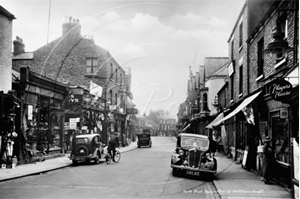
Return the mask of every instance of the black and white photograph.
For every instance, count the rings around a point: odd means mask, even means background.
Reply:
[[[0,199],[213,199],[299,199],[299,0],[0,0]]]

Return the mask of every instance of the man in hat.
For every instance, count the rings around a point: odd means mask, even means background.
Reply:
[[[275,160],[274,151],[271,145],[271,141],[272,141],[271,137],[267,136],[264,141],[263,153],[262,168],[262,173],[263,179],[265,183],[265,184],[269,184],[271,179],[272,179],[273,175],[273,171],[275,164]]]

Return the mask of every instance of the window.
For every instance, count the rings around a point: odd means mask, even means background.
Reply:
[[[115,69],[115,75],[116,83],[118,83],[118,69]]]
[[[283,39],[286,39],[288,35],[288,25],[286,13],[284,13],[280,16],[279,17],[277,21],[277,27],[275,27],[279,30],[278,31],[283,33],[284,37]],[[286,54],[284,53],[277,53],[276,57],[276,61],[277,63],[281,61],[281,60],[285,58]]]
[[[263,69],[264,61],[263,57],[264,43],[264,38],[261,38],[258,43],[257,46],[257,58],[258,56],[257,65],[257,77],[261,76],[262,74],[263,76]]]
[[[231,45],[231,60],[234,60],[234,40],[232,40]]]
[[[98,59],[96,58],[86,58],[86,73],[91,74],[96,74],[98,71]]]
[[[111,79],[113,75],[114,70],[113,72],[113,65],[114,64],[110,63],[111,69]]]
[[[233,74],[230,78],[231,90],[231,100],[233,100],[234,94],[234,77]]]
[[[123,85],[123,76],[121,72],[120,77],[120,84],[122,88]]]
[[[208,111],[207,97],[207,95],[205,92],[203,95],[203,111]]]
[[[118,96],[116,92],[115,95],[115,104],[118,105]]]
[[[109,92],[110,94],[109,98],[110,96],[110,101],[112,105],[113,100],[112,102],[113,98],[112,100],[113,96],[112,91],[111,89]]]
[[[243,66],[242,64],[239,68],[239,93],[242,94],[243,92]]]
[[[239,26],[239,48],[241,48],[243,44],[243,22],[241,22]]]

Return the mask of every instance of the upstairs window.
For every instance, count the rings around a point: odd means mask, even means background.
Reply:
[[[207,99],[207,95],[205,92],[203,95],[203,111],[208,111],[208,104]]]
[[[283,33],[285,41],[287,39],[288,33],[288,26],[287,17],[286,13],[283,13],[277,20],[277,27],[275,27],[279,30],[278,31]],[[286,53],[277,53],[276,57],[276,61],[277,63],[279,62],[286,57]]]
[[[232,40],[231,45],[231,61],[234,60],[234,40]]]
[[[257,59],[258,57],[257,64],[257,77],[261,76],[262,74],[263,76],[263,72],[264,58],[263,59],[264,52],[263,54],[264,46],[264,38],[262,38],[258,41],[257,48]]]
[[[86,58],[86,73],[89,74],[97,74],[98,70],[98,58]]]
[[[234,77],[233,74],[230,78],[231,90],[231,100],[233,100],[234,94]]]
[[[115,78],[117,84],[118,82],[118,69],[115,69]]]
[[[120,84],[122,88],[123,85],[123,76],[121,72],[120,77]]]
[[[243,92],[243,66],[242,64],[239,68],[239,94],[242,94]]]
[[[239,26],[239,48],[241,48],[243,44],[243,22],[241,22]]]

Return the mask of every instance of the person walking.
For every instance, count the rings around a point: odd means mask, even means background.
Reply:
[[[271,141],[272,141],[271,137],[267,136],[264,141],[263,152],[262,169],[262,176],[263,176],[262,180],[264,180],[265,184],[270,184],[270,180],[271,180],[273,176],[273,172],[275,165],[275,160],[274,151],[271,145]]]
[[[115,162],[115,159],[116,147],[119,147],[119,140],[118,135],[116,132],[115,135],[109,140],[108,147],[108,152],[112,158],[113,162]]]

